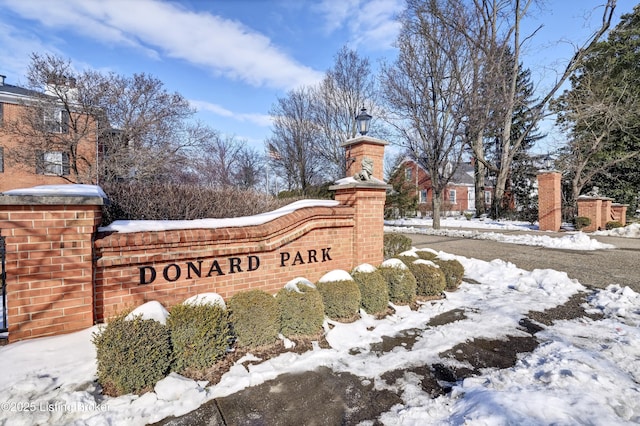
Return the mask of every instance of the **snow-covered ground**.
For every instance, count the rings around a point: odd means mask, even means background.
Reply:
[[[301,354],[287,353],[246,368],[239,362],[213,387],[173,374],[157,384],[155,391],[140,396],[130,395],[114,398],[101,396],[96,386],[95,351],[90,341],[94,328],[67,335],[23,341],[0,348],[3,369],[0,375],[0,424],[79,424],[98,425],[117,424],[140,425],[191,411],[206,401],[227,395],[274,378],[283,373],[311,370],[320,366],[327,366],[338,372],[348,372],[371,380],[379,390],[389,386],[380,378],[386,371],[438,362],[438,354],[472,338],[494,339],[525,332],[517,331],[518,321],[530,310],[541,311],[565,303],[572,294],[586,290],[579,282],[568,278],[565,272],[550,270],[525,271],[501,260],[486,262],[440,252],[440,257],[457,259],[464,264],[468,281],[445,299],[426,303],[417,311],[398,306],[395,314],[379,320],[363,313],[362,319],[350,324],[334,323],[326,336],[331,348],[314,350]],[[608,288],[594,292],[589,300],[588,309],[605,315],[601,320],[579,319],[560,321],[538,333],[539,347],[530,353],[522,354],[514,367],[502,370],[486,369],[481,376],[466,379],[455,386],[451,394],[432,399],[421,388],[418,377],[408,373],[394,389],[404,401],[381,415],[380,420],[389,425],[460,424],[504,425],[509,424],[588,424],[597,425],[634,424],[640,421],[640,294],[612,283]],[[400,347],[383,354],[370,352],[370,345],[382,341],[382,337],[397,335],[408,329],[422,329],[419,338],[410,350]],[[432,317],[453,309],[464,309],[466,318],[440,327],[424,327]],[[588,236],[573,241],[573,249],[592,245]],[[160,311],[156,304],[149,304],[149,313],[157,316]]]

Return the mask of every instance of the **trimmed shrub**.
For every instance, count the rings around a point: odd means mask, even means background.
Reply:
[[[303,336],[315,335],[321,331],[324,318],[324,306],[322,296],[316,287],[310,282],[306,280],[301,279],[299,280],[293,280],[289,283],[277,293],[276,298],[280,312],[280,331],[284,336],[289,337],[298,335]]]
[[[181,373],[188,369],[202,370],[210,367],[225,355],[232,339],[232,334],[227,313],[221,306],[213,304],[181,304],[173,307],[167,321],[173,347],[173,369]]]
[[[434,261],[437,257],[438,255],[432,251],[427,249],[417,249],[419,250],[415,250],[416,255],[421,259],[425,260]]]
[[[446,290],[452,291],[457,289],[462,282],[463,277],[465,272],[463,265],[459,261],[454,259],[448,260],[436,259],[433,260],[435,264],[439,266],[441,270],[444,274],[446,282]]]
[[[229,299],[228,304],[232,326],[237,339],[236,342],[239,346],[246,347],[254,347],[271,344],[276,341],[280,329],[278,305],[274,297],[265,291],[259,290],[251,290],[244,292],[238,293]]]
[[[610,221],[605,224],[605,229],[608,230],[624,227],[623,226],[619,221]]]
[[[387,282],[389,290],[389,297],[391,302],[398,304],[409,304],[416,300],[416,287],[417,289],[416,279],[407,266],[400,259],[390,259],[382,263],[379,270]]]
[[[444,273],[440,269],[434,262],[422,259],[419,259],[407,265],[415,277],[417,285],[416,292],[417,296],[436,296],[442,294],[442,293],[446,287],[446,281]]]
[[[115,318],[99,331],[92,335],[92,341],[96,348],[98,381],[103,387],[105,394],[116,396],[131,393],[143,393],[151,389],[155,384],[169,373],[171,362],[171,347],[169,330],[166,326],[154,320],[144,320],[139,315],[130,320],[125,319],[126,313]]]
[[[383,253],[384,259],[388,259],[394,257],[400,253],[411,249],[412,243],[411,239],[404,235],[393,233],[385,233],[383,237]]]
[[[575,229],[580,230],[590,225],[592,220],[588,217],[584,217],[580,216],[582,217],[576,217],[575,220]]]
[[[333,271],[322,277],[316,286],[322,297],[325,311],[325,315],[334,320],[348,320],[352,319],[358,314],[361,302],[361,294],[358,286],[346,271]],[[342,272],[342,276],[337,279],[326,279],[329,274],[333,274],[336,272]]]
[[[366,312],[370,314],[374,314],[383,312],[387,309],[389,300],[389,289],[385,278],[377,269],[370,265],[367,264],[358,266],[351,274],[353,279],[359,287],[361,295],[361,308]]]

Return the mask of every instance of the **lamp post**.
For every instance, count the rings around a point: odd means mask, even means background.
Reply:
[[[367,134],[369,130],[370,121],[372,116],[367,113],[364,104],[359,114],[355,118],[357,126],[358,132],[363,136]]]

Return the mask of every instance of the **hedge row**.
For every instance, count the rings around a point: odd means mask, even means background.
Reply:
[[[207,370],[224,357],[232,346],[254,348],[275,343],[281,337],[318,336],[322,331],[325,316],[338,321],[350,321],[356,318],[360,309],[370,314],[384,314],[390,302],[397,304],[411,304],[419,296],[438,296],[446,289],[455,290],[462,280],[464,269],[456,260],[441,260],[429,252],[415,250],[402,252],[398,258],[387,259],[378,269],[368,264],[361,265],[349,273],[345,271],[333,271],[322,278],[315,284],[301,278],[291,281],[274,296],[258,289],[236,294],[227,303],[195,303],[187,301],[172,308],[165,324],[138,316],[119,315],[92,337],[97,350],[98,380],[106,393],[113,395],[146,392],[171,371],[185,373]]]

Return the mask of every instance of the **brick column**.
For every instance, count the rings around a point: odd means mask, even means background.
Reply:
[[[389,142],[367,136],[360,136],[347,140],[341,144],[345,149],[347,165],[346,177],[351,177],[361,171],[361,163],[364,156],[369,158],[374,162],[373,176],[378,179],[384,180],[384,148]]]
[[[93,249],[92,238],[101,220],[103,199],[99,197],[77,196],[37,196],[1,195],[0,200],[0,234],[4,237],[6,246],[5,268],[6,274],[9,341],[76,331],[93,325]]]
[[[626,225],[626,214],[628,206],[628,205],[617,203],[613,203],[611,207],[613,219],[617,221],[624,226]]]
[[[383,182],[384,147],[389,143],[385,141],[367,136],[362,136],[345,141],[342,145],[345,149],[347,160],[347,177],[351,177],[362,170],[362,160],[366,157],[373,161],[373,176],[376,180],[366,181],[348,181],[329,188],[335,191],[335,199],[341,203],[355,208],[355,222],[353,240],[352,268],[363,263],[367,263],[377,266],[383,261],[384,213],[384,206],[386,198],[386,190],[390,187]]]
[[[588,217],[591,221],[590,225],[583,228],[582,231],[587,232],[592,232],[598,230],[602,221],[602,198],[580,196],[577,201],[578,209],[578,217]]]
[[[537,175],[538,183],[538,199],[539,221],[539,230],[544,231],[559,231],[561,226],[561,173],[553,171],[542,171]]]
[[[611,208],[612,204],[612,199],[606,198],[602,198],[602,203],[601,210],[602,208],[601,217],[601,221],[598,228],[602,230],[606,229],[606,223],[613,220],[612,212]]]
[[[384,213],[387,185],[371,183],[353,183],[351,184],[333,186],[329,189],[336,190],[335,199],[341,203],[355,208],[355,222],[353,239],[352,268],[363,263],[368,263],[377,267],[383,262]]]

